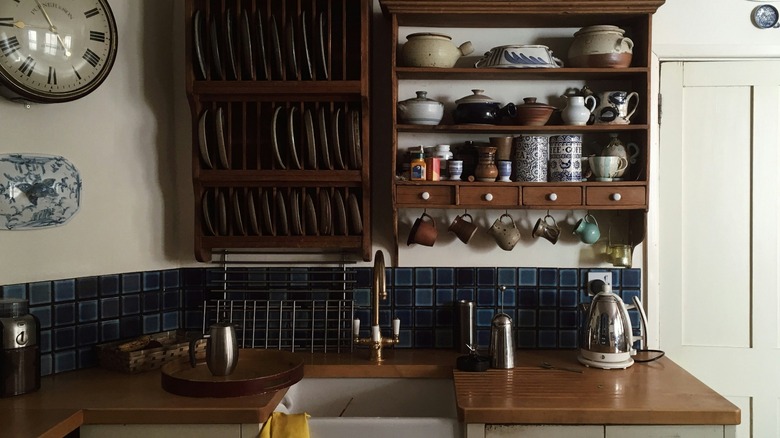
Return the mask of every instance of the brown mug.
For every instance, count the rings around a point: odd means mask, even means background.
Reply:
[[[551,215],[547,214],[544,218],[541,218],[537,221],[532,233],[533,237],[542,237],[554,244],[556,244],[559,238],[560,230],[555,220]]]
[[[448,230],[456,235],[463,243],[468,244],[471,239],[475,234],[478,228],[473,222],[472,216],[465,212],[463,215],[457,216],[449,227]]]
[[[427,246],[433,246],[436,240],[438,234],[435,221],[431,216],[424,212],[420,217],[416,219],[410,231],[407,242],[407,246],[415,243]]]

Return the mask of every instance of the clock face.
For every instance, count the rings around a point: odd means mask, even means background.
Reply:
[[[28,99],[39,102],[52,103],[70,101],[84,96],[98,87],[106,77],[113,66],[117,49],[117,31],[114,17],[106,0],[0,0],[0,80],[12,91]]]

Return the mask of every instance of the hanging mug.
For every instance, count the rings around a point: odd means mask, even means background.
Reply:
[[[579,236],[580,240],[584,243],[589,244],[595,243],[600,237],[600,231],[595,217],[588,213],[586,216],[579,220],[575,226],[573,233]]]
[[[639,101],[639,96],[637,92],[617,91],[605,91],[597,94],[598,105],[594,111],[595,119],[595,124],[629,124],[631,118],[637,109]],[[633,106],[629,105],[634,98]]]
[[[478,228],[473,222],[472,216],[465,212],[463,215],[457,216],[449,227],[448,230],[456,235],[463,243],[468,244],[471,239],[475,234]]]
[[[520,232],[511,216],[507,213],[500,216],[493,224],[488,231],[494,238],[499,246],[506,251],[511,251],[520,239]],[[509,218],[509,223],[504,223],[504,218]]]
[[[534,237],[543,237],[553,244],[556,244],[559,238],[560,230],[555,220],[551,215],[547,214],[542,218],[538,219],[532,233]],[[552,221],[548,221],[549,218]]]
[[[436,240],[438,234],[435,221],[427,212],[424,212],[420,217],[416,219],[410,231],[407,242],[407,245],[411,245],[415,243],[427,246],[433,246]]]

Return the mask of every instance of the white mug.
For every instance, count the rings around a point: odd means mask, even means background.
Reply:
[[[596,181],[611,181],[616,177],[619,172],[627,167],[628,163],[625,158],[616,156],[591,156],[588,161],[589,161],[590,168]]]

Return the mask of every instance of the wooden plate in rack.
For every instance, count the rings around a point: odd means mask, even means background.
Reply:
[[[329,76],[327,45],[328,40],[327,35],[327,26],[325,14],[320,11],[317,21],[317,35],[314,42],[319,42],[315,50],[318,52],[318,57],[320,64],[320,73],[323,79],[327,80]]]
[[[333,163],[330,156],[329,148],[328,133],[326,115],[326,109],[324,106],[320,106],[318,112],[318,122],[320,145],[323,161],[328,170],[333,170]]]
[[[235,50],[234,30],[232,10],[228,8],[225,12],[225,30],[226,52],[228,72],[233,80],[238,78],[238,73],[236,61]]]
[[[319,230],[318,221],[314,204],[312,199],[308,192],[304,192],[304,201],[303,208],[305,221],[306,235],[317,235]]]
[[[335,190],[333,195],[334,203],[334,211],[335,209],[334,218],[334,234],[338,235],[342,235],[346,236],[348,232],[347,216],[343,196],[339,190]]]
[[[201,10],[196,10],[193,16],[193,46],[198,69],[197,70],[200,74],[200,78],[204,80],[208,80],[208,65],[206,58],[204,47],[203,38],[204,29],[203,24],[203,19]]]
[[[217,195],[217,226],[219,235],[224,236],[228,234],[228,229],[227,210],[226,203],[223,192],[220,190],[218,190]]]
[[[340,170],[346,170],[347,168],[342,156],[342,150],[340,134],[340,128],[342,116],[341,108],[336,108],[336,110],[331,121],[331,141],[334,154],[335,169]]]
[[[331,211],[331,199],[329,191],[326,189],[320,189],[318,194],[319,200],[319,235],[330,235],[333,227],[333,221]]]
[[[237,234],[246,235],[246,229],[244,225],[241,208],[240,197],[238,189],[233,189],[232,203],[234,220],[234,224],[236,225]]]
[[[299,194],[298,189],[292,188],[290,194],[290,200],[289,207],[291,219],[291,230],[293,235],[304,235],[301,220],[301,200]]]
[[[288,224],[288,220],[287,209],[284,197],[281,190],[277,190],[275,199],[276,201],[276,214],[278,221],[277,226],[278,236],[289,236],[290,232]]]
[[[225,122],[223,109],[219,107],[216,112],[215,121],[218,152],[221,165],[225,169],[230,169],[230,165],[227,153],[225,133],[224,124]]]
[[[317,148],[315,131],[313,118],[310,109],[307,108],[304,112],[304,125],[306,141],[306,148],[307,154],[305,158],[307,168],[315,170],[317,169]]]
[[[274,111],[271,122],[271,142],[275,160],[280,169],[286,170],[287,168],[281,156],[278,139],[278,130],[279,116],[283,109],[283,106],[277,106]]]
[[[217,23],[213,16],[210,23],[210,40],[212,60],[212,72],[217,76],[213,79],[221,80],[224,79],[222,73],[222,65],[220,53],[219,34]]]
[[[362,220],[358,201],[356,196],[353,192],[348,197],[348,201],[349,215],[352,234],[358,235],[362,234],[363,229],[362,224]]]
[[[255,44],[259,79],[265,80],[270,79],[266,47],[264,25],[264,19],[260,10],[258,9],[256,16],[256,36]]]
[[[287,80],[295,80],[298,76],[298,66],[296,54],[296,44],[295,33],[296,31],[295,26],[295,22],[292,16],[291,16],[288,21],[286,29],[285,42],[287,66]]]
[[[301,26],[302,48],[303,59],[302,60],[302,75],[304,79],[314,79],[314,73],[311,60],[310,45],[309,43],[310,39],[309,33],[310,29],[307,17],[307,11],[303,10],[301,13]]]
[[[243,73],[245,77],[243,79],[256,80],[254,57],[254,46],[249,19],[249,15],[245,9],[242,9],[240,18],[241,20],[240,32],[241,36],[242,58]]]
[[[214,212],[211,207],[210,200],[211,191],[207,190],[202,194],[201,204],[202,218],[207,234],[212,235],[216,235],[216,233],[213,224],[214,220],[212,219]]]
[[[199,150],[202,161],[205,167],[213,170],[213,165],[209,153],[208,142],[207,121],[209,110],[205,109],[199,119],[198,126],[198,136]]]
[[[249,227],[250,232],[254,235],[262,235],[260,224],[257,213],[255,198],[256,190],[252,188],[247,190],[246,197],[246,207],[247,213],[249,220]]]
[[[300,117],[297,116],[298,112],[298,108],[294,106],[291,106],[288,111],[287,128],[287,139],[291,160],[290,166],[292,169],[301,170],[302,168],[298,153],[297,147],[298,147],[296,139],[298,135],[300,124]]]
[[[262,190],[261,202],[263,223],[263,227],[267,235],[275,236],[276,232],[271,211],[271,202],[270,198],[269,189]]]
[[[271,36],[271,41],[274,61],[273,65],[274,79],[283,80],[284,78],[284,74],[282,54],[281,43],[276,18],[274,14],[271,14],[270,28]]]

